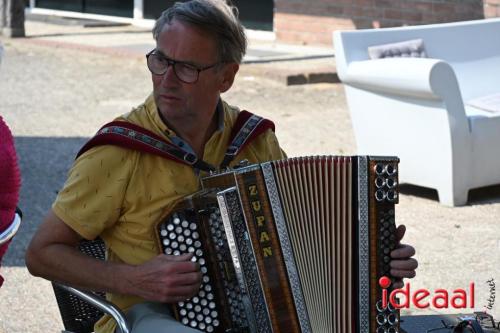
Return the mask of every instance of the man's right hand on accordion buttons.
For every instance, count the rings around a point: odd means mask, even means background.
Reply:
[[[166,255],[162,254],[143,264],[135,267],[135,271],[129,278],[131,293],[150,301],[169,303],[184,301],[194,296],[199,290],[201,283],[202,276],[201,276],[199,264],[191,261],[193,253],[179,255]]]
[[[416,268],[418,267],[418,263],[416,259],[412,258],[415,254],[415,250],[413,246],[401,243],[402,238],[403,239],[406,229],[405,225],[399,225],[396,231],[396,236],[398,243],[395,250],[390,253],[392,259],[390,263],[391,268],[390,272],[392,276],[396,278],[393,287],[397,289],[404,287],[403,278],[411,278],[415,277],[416,273]]]

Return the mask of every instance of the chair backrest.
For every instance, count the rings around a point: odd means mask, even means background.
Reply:
[[[95,308],[86,302],[64,290],[53,283],[52,284],[65,329],[67,332],[81,333],[89,333],[94,331],[94,323],[103,316],[103,312]],[[79,248],[81,252],[85,254],[101,260],[105,260],[105,243],[99,238],[92,241],[81,241]],[[105,293],[95,293],[101,296],[105,297]]]
[[[334,41],[336,47],[341,47],[343,52],[335,57],[341,57],[341,68],[353,61],[368,60],[368,46],[399,42],[416,39],[423,39],[428,58],[442,59],[452,63],[457,63],[495,56],[497,56],[500,49],[498,29],[500,29],[500,18],[426,25],[376,29],[366,29],[350,31],[334,31]]]
[[[500,18],[416,26],[376,29],[366,29],[351,31],[334,31],[334,39],[336,68],[341,81],[346,74],[348,66],[351,62],[369,60],[368,47],[377,45],[400,42],[417,39],[423,39],[424,46],[428,57],[443,60],[450,64],[453,68],[457,77],[462,95],[465,100],[498,91],[498,77],[500,73],[500,66],[498,66],[500,59]]]

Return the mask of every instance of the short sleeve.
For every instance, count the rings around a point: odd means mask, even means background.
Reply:
[[[267,142],[270,152],[271,157],[272,155],[272,160],[284,159],[288,157],[287,156],[286,154],[279,144],[278,140],[274,132],[270,130],[269,131],[267,135]]]
[[[69,172],[67,180],[58,195],[52,207],[55,214],[85,239],[93,239],[100,235],[104,229],[111,227],[118,219],[121,213],[126,190],[135,164],[134,159],[136,155],[133,151],[115,146],[107,145],[93,148],[82,155],[77,159]]]
[[[278,140],[274,132],[269,129],[265,133],[261,134],[259,138],[252,143],[252,149],[257,157],[258,162],[263,162],[283,159],[287,157],[285,152],[281,148],[279,144]]]

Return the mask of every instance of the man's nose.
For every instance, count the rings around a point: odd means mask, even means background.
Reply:
[[[176,75],[174,69],[173,65],[169,65],[167,68],[167,71],[163,74],[162,79],[162,84],[170,84],[174,82],[178,84],[179,82],[179,80]]]

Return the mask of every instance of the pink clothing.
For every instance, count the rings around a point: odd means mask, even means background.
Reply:
[[[2,232],[8,228],[14,219],[16,206],[18,202],[21,179],[12,135],[8,127],[0,115],[0,232]],[[7,249],[9,242],[6,243],[0,246],[0,262]],[[0,275],[0,287],[3,283],[3,279]]]

